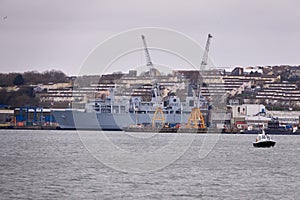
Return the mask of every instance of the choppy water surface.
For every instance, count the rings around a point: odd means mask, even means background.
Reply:
[[[212,151],[203,159],[199,159],[199,150],[205,135],[197,135],[190,148],[177,160],[170,165],[159,170],[145,173],[126,173],[118,171],[104,165],[92,156],[86,149],[75,131],[40,131],[0,130],[0,199],[137,199],[176,199],[180,198],[197,199],[281,199],[285,198],[296,199],[300,197],[300,144],[300,136],[273,136],[277,143],[275,148],[265,149],[257,149],[252,147],[252,143],[255,139],[255,135],[221,135]],[[144,148],[154,150],[158,144],[163,145],[173,136],[169,134],[162,134],[145,146],[144,144],[145,138],[131,141],[121,132],[109,132],[109,139],[124,149]],[[92,137],[99,138],[98,132],[86,132]],[[193,137],[196,136],[187,134],[183,137]],[[113,152],[108,157],[114,158]]]

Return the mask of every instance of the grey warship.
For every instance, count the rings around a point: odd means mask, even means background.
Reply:
[[[60,129],[107,130],[123,130],[127,127],[134,124],[135,125],[162,127],[166,124],[172,127],[179,125],[189,124],[195,127],[197,126],[206,127],[206,122],[208,122],[209,104],[207,100],[201,95],[199,83],[195,90],[190,83],[187,88],[192,90],[184,99],[177,97],[174,92],[170,92],[166,95],[163,95],[166,88],[162,87],[159,82],[155,79],[154,68],[152,64],[144,36],[142,34],[142,38],[147,61],[147,66],[149,66],[149,70],[148,74],[153,81],[148,91],[149,97],[134,95],[125,96],[115,95],[118,90],[116,87],[107,89],[106,94],[86,103],[84,109],[62,109],[64,110],[53,109],[52,114],[59,125]],[[194,115],[194,121],[191,117],[191,113],[196,109],[199,115]],[[207,43],[208,45],[211,38],[209,34]],[[206,58],[207,60],[207,52],[205,52]]]

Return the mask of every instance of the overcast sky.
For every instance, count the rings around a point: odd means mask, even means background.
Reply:
[[[61,70],[69,75],[76,75],[83,61],[92,49],[111,36],[130,29],[141,27],[159,27],[172,29],[184,33],[204,45],[208,32],[214,36],[211,46],[210,55],[216,66],[221,67],[278,65],[283,64],[300,65],[300,56],[299,52],[300,44],[300,1],[296,0],[198,0],[181,1],[171,0],[167,1],[159,0],[144,1],[140,0],[123,1],[109,0],[89,1],[74,0],[0,0],[0,66],[1,72],[20,72],[32,70],[42,71],[52,69]]]

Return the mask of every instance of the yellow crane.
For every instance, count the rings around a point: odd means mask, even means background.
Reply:
[[[205,48],[204,53],[199,71],[199,76],[198,93],[196,105],[196,107],[192,109],[192,110],[188,119],[186,127],[189,128],[195,128],[206,129],[206,126],[204,118],[200,109],[199,100],[200,100],[201,92],[201,83],[202,85],[201,76],[201,70],[202,70],[206,67],[208,59],[208,55],[210,43],[212,36],[211,34],[208,34],[208,36]]]
[[[165,126],[164,125],[165,119],[164,114],[162,108],[159,107],[157,108],[156,109],[152,119],[152,128],[156,128],[157,124],[158,121],[160,125],[161,123],[161,127]]]
[[[163,127],[165,122],[165,118],[162,107],[161,106],[161,98],[159,89],[160,89],[155,79],[154,83],[155,87],[154,89],[155,97],[155,104],[156,108],[154,114],[152,118],[152,127],[155,128],[156,128],[157,122],[161,123],[162,128]],[[153,70],[153,66],[147,45],[146,40],[144,35],[141,35],[141,36],[143,43],[146,59],[147,64],[145,65],[149,66],[149,75],[151,79],[153,75],[154,77]]]

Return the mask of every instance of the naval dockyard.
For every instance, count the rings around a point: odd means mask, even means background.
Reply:
[[[251,129],[260,126],[267,127],[270,120],[277,120],[282,127],[293,129],[299,127],[300,105],[300,91],[299,86],[300,66],[266,66],[262,67],[237,67],[230,71],[222,69],[207,70],[202,72],[204,82],[201,87],[201,95],[206,98],[213,98],[221,92],[225,94],[226,112],[224,119],[224,123],[220,124],[216,116],[212,116],[210,126],[221,128],[225,127],[232,130],[242,130]],[[23,83],[22,85],[4,86],[1,87],[2,96],[8,95],[27,88],[33,91],[36,104],[31,106],[27,101],[25,106],[21,101],[19,105],[8,105],[9,102],[1,102],[0,117],[1,128],[57,128],[59,126],[51,114],[52,109],[64,109],[71,108],[74,102],[84,109],[84,105],[91,99],[107,95],[108,88],[120,88],[115,95],[143,96],[146,98],[149,94],[151,86],[151,78],[145,74],[137,74],[136,70],[131,70],[127,73],[117,73],[105,74],[101,76],[89,76],[77,77],[76,82],[74,77],[66,77],[66,81],[59,83],[31,84]],[[179,97],[192,96],[192,84],[197,83],[197,79],[199,72],[196,70],[173,70],[171,74],[162,74],[156,68],[154,72],[157,81],[165,89],[165,93],[176,92]]]

